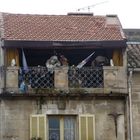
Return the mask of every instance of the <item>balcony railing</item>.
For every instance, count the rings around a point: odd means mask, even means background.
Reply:
[[[88,67],[79,69],[74,67],[69,67],[71,68],[67,69],[68,83],[68,87],[73,88],[81,87],[82,88],[92,88],[103,87],[103,69],[101,68],[90,68]],[[19,70],[19,86],[21,85],[22,81],[24,81],[33,88],[51,88],[55,87],[54,80],[55,82],[55,75],[54,77],[55,70],[53,70],[49,71],[46,67],[32,67],[27,70],[29,71],[25,71],[22,69]],[[64,78],[62,74],[62,79]],[[59,68],[55,69],[58,70],[58,69]],[[64,67],[63,71],[65,69]]]
[[[27,68],[29,69],[25,71],[25,70],[22,69],[24,68],[20,68],[19,71],[19,87],[23,81],[27,84],[31,86],[31,88],[50,88],[54,87],[54,72],[52,71],[47,71],[49,70],[45,67],[29,67],[31,68]]]
[[[88,89],[90,92],[93,88],[92,92],[97,92],[98,89],[103,89],[99,92],[105,93],[112,92],[110,91],[121,92],[127,92],[127,76],[124,67],[113,67],[105,66],[107,67],[99,68],[84,67],[80,69],[79,69],[75,67],[61,67],[54,69],[49,70],[45,67],[29,67],[26,71],[22,68],[16,67],[8,67],[4,70],[2,66],[0,69],[0,92],[2,93],[3,90],[19,93],[22,89],[27,87],[27,88],[32,90],[37,89],[61,89],[61,90],[65,89],[69,90],[75,88]],[[23,89],[23,94],[25,90],[27,89]]]
[[[103,68],[95,68],[87,67],[79,69],[77,68],[71,68],[73,67],[69,68],[68,75],[69,87],[73,88],[74,87],[90,88],[103,88]]]

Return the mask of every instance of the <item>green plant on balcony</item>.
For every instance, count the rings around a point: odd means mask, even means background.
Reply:
[[[34,91],[36,94],[45,94],[45,93],[49,94],[58,93],[58,91],[53,88],[35,88]]]
[[[65,90],[67,89],[62,89],[48,88],[38,88],[34,89],[34,92],[37,94],[44,94],[57,95],[57,94],[61,95],[76,94],[86,94],[87,92],[85,89],[77,87],[78,88],[72,88]]]
[[[31,140],[42,140],[42,138],[40,137],[32,137]]]
[[[34,92],[37,94],[55,94],[64,93],[65,91],[65,93],[69,91],[57,89],[51,88],[37,88],[33,90],[35,91]]]
[[[84,89],[80,88],[73,88],[69,90],[69,93],[76,94],[84,94],[88,92]]]

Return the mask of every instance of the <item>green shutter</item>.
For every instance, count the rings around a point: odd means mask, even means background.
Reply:
[[[30,138],[38,136],[37,135],[37,116],[30,116]]]
[[[94,134],[95,136],[94,131],[94,117],[93,116],[89,116],[87,117],[88,131],[88,140],[94,140]]]
[[[46,116],[42,115],[44,116],[39,116],[39,137],[43,138],[42,139],[42,140],[46,140]]]
[[[46,115],[41,115],[43,114],[39,115],[31,115],[30,118],[30,138],[35,137],[40,137],[43,139],[41,140],[46,140]]]
[[[79,140],[95,140],[95,119],[94,115],[80,115],[79,118]]]

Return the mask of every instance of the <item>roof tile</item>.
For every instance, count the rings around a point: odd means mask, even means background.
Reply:
[[[127,52],[127,56],[128,60],[127,59],[128,63],[128,67],[131,68],[140,68],[140,42],[128,42]]]
[[[47,41],[94,41],[115,40],[123,40],[124,38],[125,37],[121,34],[122,28],[121,30],[121,25],[117,24],[118,25],[114,24],[109,25],[108,26],[106,21],[107,17],[105,16],[87,16],[81,15],[83,16],[77,15],[34,15],[14,14],[9,14],[3,13],[3,20],[4,34],[3,38],[6,40],[16,40]]]

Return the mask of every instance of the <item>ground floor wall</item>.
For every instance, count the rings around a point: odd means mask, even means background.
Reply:
[[[92,99],[88,100],[84,99],[77,99],[73,100],[69,99],[63,100],[47,99],[43,100],[42,105],[41,107],[39,101],[35,100],[36,99],[24,100],[10,99],[12,100],[1,100],[0,105],[0,139],[3,140],[30,140],[30,115],[37,114],[55,115],[74,115],[78,117],[81,114],[91,114],[95,115],[95,140],[125,140],[126,138],[125,134],[126,130],[126,124],[125,120],[126,116],[125,111],[125,101],[123,100],[118,100]],[[116,118],[116,124],[115,121],[115,116]],[[134,139],[137,140],[139,139]]]

